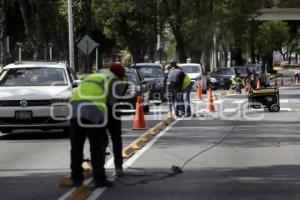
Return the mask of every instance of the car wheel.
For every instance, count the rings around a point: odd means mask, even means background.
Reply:
[[[149,113],[150,112],[150,108],[149,105],[145,105],[147,106],[143,106],[143,109],[144,113]]]

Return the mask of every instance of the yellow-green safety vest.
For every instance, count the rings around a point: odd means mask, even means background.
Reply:
[[[84,80],[73,92],[70,101],[71,103],[81,101],[86,101],[94,104],[98,109],[101,113],[104,113],[105,109],[109,96],[109,89],[111,82],[117,78],[114,73],[107,69],[102,69],[99,73],[93,74],[84,79]],[[123,86],[123,93],[126,86],[126,84],[122,84]],[[126,79],[122,80],[126,82]]]
[[[185,75],[181,90],[184,90],[188,88],[188,87],[191,83],[191,79],[185,72]]]

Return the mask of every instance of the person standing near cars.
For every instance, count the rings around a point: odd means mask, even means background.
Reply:
[[[192,84],[191,80],[187,74],[181,70],[179,66],[177,65],[176,61],[171,61],[171,66],[172,68],[169,74],[168,79],[168,89],[169,95],[171,95],[173,105],[174,103],[175,110],[175,114],[177,117],[186,116],[190,116],[191,114],[190,101],[190,95],[192,88]]]
[[[125,70],[122,65],[116,64],[111,64],[109,69],[103,69],[98,73],[88,76],[74,91],[70,100],[72,107],[73,113],[71,121],[70,133],[71,145],[71,177],[73,181],[73,186],[80,186],[83,181],[83,167],[82,169],[84,143],[86,138],[89,138],[91,157],[91,161],[93,169],[93,176],[95,187],[110,187],[114,184],[107,179],[104,168],[106,148],[108,143],[108,137],[105,130],[109,127],[107,122],[112,120],[112,114],[107,114],[113,112],[113,105],[118,101],[116,98],[124,93],[126,86],[122,81],[125,77]],[[114,129],[110,129],[111,131],[115,131]],[[119,82],[122,84],[115,84]]]

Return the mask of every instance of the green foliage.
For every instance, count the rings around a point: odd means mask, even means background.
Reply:
[[[258,39],[260,44],[261,52],[264,55],[270,54],[274,51],[281,51],[286,41],[288,41],[289,37],[289,27],[287,23],[286,22],[278,21],[268,21],[261,24],[258,29],[259,34]]]

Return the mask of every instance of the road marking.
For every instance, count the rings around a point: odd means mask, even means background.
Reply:
[[[235,108],[227,108],[222,111],[224,112],[235,112],[239,109]]]
[[[280,111],[286,111],[291,112],[293,110],[290,108],[280,108]]]
[[[126,169],[129,167],[146,151],[161,137],[178,122],[182,119],[178,119],[178,120],[173,121],[167,128],[162,131],[157,135],[140,150],[138,151],[130,158],[123,164],[123,168]],[[95,200],[99,198],[104,192],[107,188],[98,188],[94,190],[87,199],[88,200]],[[64,200],[70,195],[77,189],[76,187],[72,187],[71,189],[61,196],[58,200]],[[105,167],[106,168],[112,168],[114,161],[113,157],[106,162]],[[89,185],[92,181],[94,179],[90,178],[84,181],[84,185]],[[115,180],[115,177],[113,177],[113,180]]]
[[[280,100],[280,103],[288,103],[290,101],[287,99],[284,99]]]
[[[242,104],[246,102],[248,100],[236,100],[231,103],[235,104]]]
[[[125,169],[129,167],[146,151],[161,137],[170,129],[178,122],[181,120],[176,120],[170,124],[166,129],[162,131],[157,135],[148,143],[140,150],[138,151],[130,158],[123,164],[123,166]],[[99,188],[95,190],[94,190],[87,200],[96,200],[104,193],[107,188]]]

